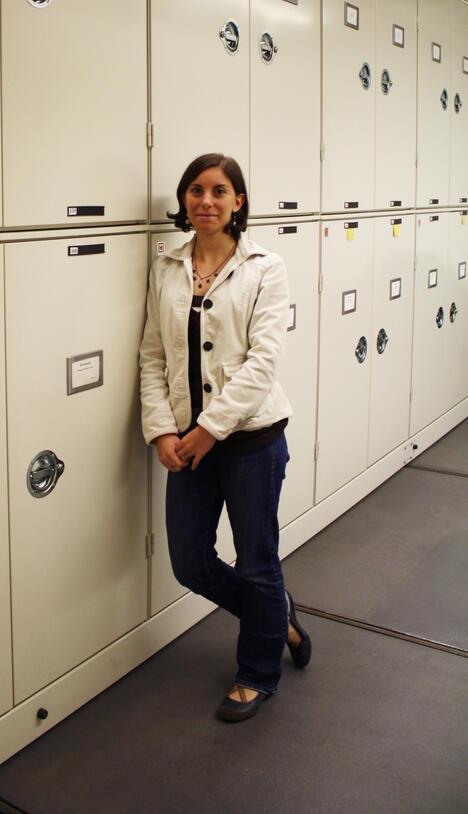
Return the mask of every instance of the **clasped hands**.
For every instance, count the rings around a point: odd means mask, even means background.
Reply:
[[[193,471],[197,468],[201,460],[210,450],[216,442],[216,439],[206,430],[202,426],[198,426],[188,433],[181,439],[175,434],[168,434],[160,436],[156,439],[156,443],[159,460],[166,468],[172,472],[179,472],[190,464]]]

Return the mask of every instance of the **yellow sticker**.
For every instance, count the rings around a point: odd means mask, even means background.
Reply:
[[[463,225],[466,224],[466,215],[462,215],[462,223]]]
[[[400,236],[400,228],[399,224],[394,224],[393,227],[393,236]]]
[[[352,228],[348,228],[347,231],[347,240],[349,241],[354,240],[354,229]]]

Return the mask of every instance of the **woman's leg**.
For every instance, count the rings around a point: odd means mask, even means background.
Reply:
[[[268,446],[251,452],[222,457],[220,461],[220,477],[232,528],[237,555],[236,570],[240,583],[240,630],[237,653],[238,663],[237,684],[270,694],[275,691],[281,675],[281,659],[288,632],[287,606],[282,571],[278,553],[279,531],[277,514],[280,493],[289,457],[285,438],[283,434],[279,439]]]
[[[188,467],[177,473],[168,473],[166,496],[166,524],[170,556],[174,575],[181,584],[210,600],[235,615],[240,617],[241,603],[241,582],[234,568],[222,561],[218,556],[215,548],[217,528],[224,500],[219,481],[217,461],[207,458],[202,460],[197,469],[193,471]]]

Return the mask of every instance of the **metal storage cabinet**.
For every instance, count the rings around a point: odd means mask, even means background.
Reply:
[[[288,271],[290,294],[290,322],[285,344],[285,352],[280,364],[279,379],[284,390],[293,407],[294,415],[290,420],[286,433],[291,460],[288,465],[281,495],[279,514],[280,527],[284,526],[314,506],[314,460],[317,378],[319,225],[315,223],[302,222],[297,224],[267,225],[250,228],[249,233],[251,239],[282,256]]]
[[[448,334],[450,318],[449,288],[447,268],[448,240],[448,213],[438,214],[417,214],[416,253],[412,378],[412,390],[410,434],[414,434],[442,415],[449,408],[448,384],[450,360],[448,353]]]
[[[462,203],[468,203],[468,55],[468,6],[460,0],[452,0],[451,37],[451,78],[449,100],[451,123],[450,176],[450,204],[455,205]]]
[[[448,375],[448,384],[449,406],[454,405],[468,396],[468,283],[467,279],[468,255],[468,209],[455,212],[451,212],[448,216],[449,221],[448,242],[448,259],[447,272],[448,276],[447,321],[448,349],[449,370]]]
[[[323,68],[322,105],[324,156],[322,167],[322,210],[326,212],[343,211],[351,208],[372,209],[374,204],[375,124],[375,17],[374,0],[359,0],[355,3],[345,3],[341,0],[323,0]]]
[[[418,163],[416,207],[427,207],[431,205],[447,205],[449,189],[450,143],[450,108],[452,103],[450,45],[450,3],[437,0],[419,0],[418,73],[418,117],[417,140]]]
[[[3,246],[0,250],[0,467],[3,474],[0,483],[0,715],[10,709],[13,703],[12,682],[12,654],[11,631],[10,602],[10,576],[8,510],[7,457],[6,428],[5,362],[4,345],[4,284],[3,261]]]
[[[152,513],[152,527],[154,535],[154,551],[151,560],[151,614],[155,614],[188,592],[188,590],[178,582],[173,575],[168,548],[165,518],[165,496],[167,476],[167,470],[159,462],[155,449],[152,458],[152,495],[151,499]],[[173,231],[164,233],[155,233],[152,237],[152,259],[155,260],[158,255],[180,246],[192,237],[193,232],[187,234],[180,231]],[[236,556],[226,509],[224,508],[219,522],[216,547],[220,557],[228,563],[234,562]]]
[[[376,0],[376,69],[375,73],[376,121],[375,209],[386,209],[400,206],[407,208],[415,205],[416,113],[416,76],[417,54],[416,31],[417,5],[415,0]]]
[[[373,325],[369,350],[370,354],[371,385],[370,400],[368,465],[371,465],[408,438],[411,372],[414,254],[415,238],[414,234],[415,222],[414,215],[378,218],[375,222],[373,298]]]
[[[251,215],[289,214],[288,209],[300,213],[319,212],[320,203],[320,0],[301,0],[297,5],[285,0],[251,0],[251,143],[250,147]]]
[[[3,126],[4,226],[44,225],[68,223],[74,226],[93,221],[140,220],[146,218],[147,154],[145,143],[145,124],[147,119],[146,66],[146,1],[139,0],[129,3],[124,0],[59,0],[34,8],[34,0],[2,0],[2,104]]]
[[[320,322],[318,406],[318,457],[316,475],[316,501],[322,500],[367,468],[370,379],[370,360],[372,320],[371,304],[374,220],[363,218],[355,221],[323,221],[322,226],[322,266],[323,288],[321,296]]]
[[[248,184],[249,149],[249,0],[198,0],[195,12],[193,0],[151,0],[151,80],[152,120],[154,127],[154,148],[152,152],[152,198],[151,217],[153,221],[166,221],[166,210],[175,211],[177,184],[186,165],[198,155],[209,152],[222,152],[235,158],[241,166]]]
[[[17,704],[145,620],[147,609],[146,511],[147,455],[141,432],[138,396],[138,350],[142,332],[146,294],[147,238],[144,233],[9,244],[5,248],[10,517],[15,700]],[[67,395],[67,358],[103,350],[103,385]],[[60,466],[40,459],[30,475],[30,463],[43,451],[53,452],[66,466],[53,491],[39,499],[30,494],[28,484],[42,490],[60,474]],[[74,387],[87,383],[85,361],[74,370]],[[96,380],[100,372],[91,370],[90,381]]]

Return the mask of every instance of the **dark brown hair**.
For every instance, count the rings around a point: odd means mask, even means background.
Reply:
[[[198,157],[191,162],[183,173],[177,188],[177,197],[180,210],[176,213],[167,212],[167,216],[174,221],[175,225],[187,233],[192,226],[188,220],[186,208],[183,201],[183,197],[191,183],[207,168],[219,166],[225,173],[231,182],[236,195],[244,194],[245,199],[240,210],[232,215],[236,217],[226,225],[224,231],[232,236],[237,241],[241,232],[246,230],[249,206],[246,185],[240,166],[233,158],[227,157],[220,153],[209,153]]]

